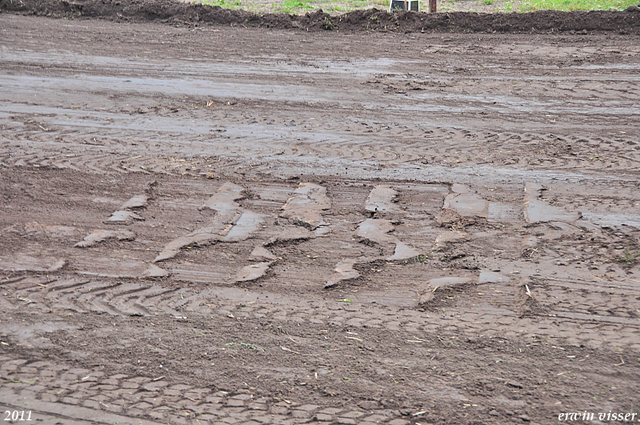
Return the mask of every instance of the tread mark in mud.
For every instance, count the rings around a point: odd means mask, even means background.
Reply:
[[[332,405],[304,405],[288,399],[286,403],[277,398],[259,396],[260,388],[254,393],[241,393],[237,394],[189,385],[173,384],[163,376],[108,375],[103,372],[75,367],[71,364],[49,361],[31,361],[10,355],[1,355],[0,360],[0,377],[6,381],[0,391],[0,403],[10,408],[23,409],[25,403],[38,407],[33,410],[32,417],[33,421],[60,422],[76,425],[94,423],[97,417],[108,423],[155,425],[170,423],[209,424],[217,423],[221,419],[260,423],[275,418],[298,421],[302,418],[306,421],[318,415],[324,420],[340,420],[355,417],[366,417],[382,418],[388,423],[403,416],[380,407],[365,410],[357,407]],[[172,403],[157,404],[157,400],[172,398]],[[30,388],[24,388],[24,382],[33,382],[38,384]]]

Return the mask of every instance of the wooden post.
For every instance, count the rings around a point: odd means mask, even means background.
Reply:
[[[437,9],[437,0],[429,0],[429,9],[430,13],[436,13]]]

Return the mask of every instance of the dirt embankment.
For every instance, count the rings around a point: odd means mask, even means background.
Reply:
[[[47,2],[36,0],[0,0],[0,11],[16,12],[44,16],[72,18],[93,18],[140,22],[156,21],[176,23],[224,25],[284,29],[298,28],[307,31],[323,31],[327,30],[347,32],[372,31],[393,32],[467,32],[490,33],[611,32],[625,34],[640,34],[640,8],[632,6],[624,11],[580,11],[572,12],[542,11],[530,13],[491,14],[462,12],[433,14],[408,12],[390,13],[376,9],[360,10],[336,16],[326,13],[321,10],[303,15],[275,14],[261,15],[245,11],[223,9],[217,6],[208,6],[200,4],[191,4],[169,0],[82,0],[78,1],[58,0]]]

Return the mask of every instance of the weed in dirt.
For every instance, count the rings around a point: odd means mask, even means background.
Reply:
[[[406,260],[402,263],[405,264],[423,263],[425,262],[429,259],[429,255],[423,254],[421,254],[417,256]]]
[[[524,12],[540,10],[546,10],[550,9],[562,11],[589,10],[622,10],[631,5],[637,5],[637,0],[526,0],[522,2],[521,9]]]
[[[322,10],[331,13],[344,13],[356,10],[369,9],[373,8],[384,9],[388,8],[388,0],[285,0],[282,2],[267,2],[263,0],[196,0],[196,2],[212,6],[218,6],[228,9],[239,9],[257,13],[275,13],[304,14],[310,11]]]
[[[263,351],[265,350],[255,344],[251,344],[242,342],[237,343],[233,342],[229,342],[224,344],[226,345],[224,346],[232,346],[237,345],[241,347],[244,347],[249,348],[253,350],[258,350]]]
[[[630,250],[625,250],[622,256],[618,258],[618,261],[629,265],[633,263],[639,256],[640,258],[640,251],[636,251],[634,252]]]
[[[206,0],[201,3],[209,6],[219,6],[226,9],[243,9],[243,4],[241,0]]]
[[[307,0],[284,0],[278,12],[293,14],[302,10],[307,10],[312,8],[312,7]]]

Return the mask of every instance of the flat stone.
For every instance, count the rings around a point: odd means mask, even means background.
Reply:
[[[231,182],[227,182],[221,186],[216,193],[205,202],[200,209],[209,209],[220,212],[226,211],[239,208],[239,206],[235,201],[244,197],[243,196],[244,188]]]
[[[504,204],[493,202],[489,202],[488,210],[488,214],[487,218],[489,222],[519,222],[522,218],[522,210],[521,206]]]
[[[76,247],[83,248],[90,247],[108,239],[116,239],[126,241],[130,241],[135,239],[135,233],[127,230],[95,230],[90,234],[85,237],[82,241],[75,244]]]
[[[314,230],[319,226],[324,223],[321,213],[331,208],[331,202],[326,193],[326,188],[313,183],[301,183],[298,188],[294,191],[293,196],[289,198],[283,207],[283,211],[279,216],[290,219]]]
[[[262,246],[256,246],[252,251],[249,258],[250,260],[259,261],[263,261],[267,260],[274,261],[278,258],[274,254]]]
[[[157,278],[166,277],[170,275],[170,272],[157,266],[153,264],[151,264],[148,269],[147,269],[143,275],[143,277],[150,278]]]
[[[249,238],[250,235],[258,229],[263,221],[263,215],[249,211],[244,211],[235,224],[222,240],[226,242],[234,242],[243,241]]]
[[[468,277],[443,277],[430,280],[430,286],[433,288],[439,287],[440,288],[452,287],[465,285],[473,282],[473,279]]]
[[[393,256],[387,258],[388,261],[398,261],[405,260],[419,256],[421,252],[401,242],[396,242],[395,252]]]
[[[258,279],[266,274],[272,262],[262,262],[260,263],[254,264],[243,267],[237,274],[234,280],[236,282],[243,282],[252,281]]]
[[[329,225],[325,223],[321,223],[315,230],[314,232],[314,236],[323,236],[328,235],[331,231],[331,230]]]
[[[230,209],[217,213],[214,217],[209,220],[205,226],[199,228],[188,234],[190,236],[202,234],[215,234],[221,236],[226,236],[241,217],[243,213],[243,210],[239,208]]]
[[[553,206],[540,199],[543,188],[541,185],[534,183],[526,183],[524,190],[524,214],[525,220],[529,223],[536,223],[554,221],[559,221],[572,222],[578,220],[581,216],[581,212],[569,212],[561,208]]]
[[[478,281],[479,284],[494,283],[507,283],[511,281],[509,277],[506,276],[499,273],[486,270],[481,270]]]
[[[346,259],[337,264],[334,270],[334,275],[329,279],[325,285],[325,288],[329,288],[334,286],[344,281],[354,279],[359,277],[361,275],[358,271],[353,269],[354,265],[358,262],[354,259]]]
[[[231,232],[237,223],[244,215],[241,209],[236,208],[232,208],[217,213],[204,227],[197,229],[185,236],[181,236],[173,240],[166,245],[163,250],[153,261],[158,262],[173,258],[177,255],[182,248],[192,245],[207,245],[217,241],[224,240]],[[244,222],[227,241],[241,240],[245,235],[248,239],[247,231],[250,234],[257,218],[250,212],[245,218]]]
[[[489,202],[485,200],[479,195],[467,191],[463,191],[460,193],[453,193],[448,195],[445,199],[443,209],[450,209],[458,213],[463,217],[476,217],[487,218],[488,214]]]
[[[265,242],[263,246],[267,247],[272,245],[276,245],[280,243],[286,243],[311,239],[315,237],[314,233],[306,229],[302,228],[298,228],[296,229],[287,230],[280,234],[271,238],[266,242]]]
[[[436,237],[435,244],[436,247],[440,247],[444,246],[449,243],[453,243],[465,241],[469,239],[469,235],[465,233],[456,231],[445,231]]]
[[[397,196],[397,192],[389,186],[382,185],[380,186],[376,186],[369,194],[365,203],[365,210],[369,212],[392,212],[397,210],[397,206],[392,200]]]
[[[367,219],[360,224],[357,230],[357,236],[361,237],[375,243],[382,244],[396,243],[397,239],[394,237],[386,234],[394,230],[394,226],[390,220],[382,219]]]
[[[175,257],[182,248],[192,245],[205,245],[220,240],[222,236],[215,234],[201,234],[189,236],[182,236],[175,239],[166,245],[162,252],[154,259],[154,262],[160,262]]]
[[[134,196],[131,198],[120,207],[121,210],[143,208],[147,206],[148,199],[147,195],[141,194],[143,195],[138,195]]]
[[[137,214],[133,212],[125,210],[120,210],[113,213],[108,217],[106,221],[110,223],[124,223],[134,221],[132,220],[144,221],[144,218]]]

